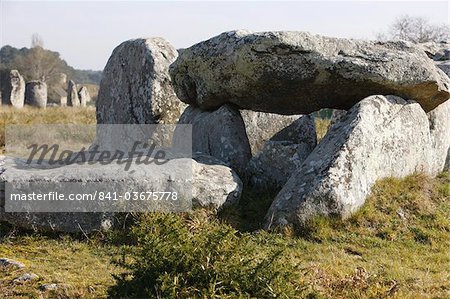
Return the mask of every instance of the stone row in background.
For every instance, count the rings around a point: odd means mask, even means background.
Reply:
[[[9,78],[2,80],[2,85],[0,89],[0,105],[8,105],[17,108],[23,108],[24,104],[39,108],[46,108],[48,98],[47,83],[37,80],[26,82],[17,70],[11,70],[9,74]],[[68,84],[68,94],[63,90],[59,91],[60,95],[60,106],[64,106],[85,107],[91,100],[90,95],[85,85],[78,89],[76,84],[71,79]]]

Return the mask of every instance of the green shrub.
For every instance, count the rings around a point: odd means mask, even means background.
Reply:
[[[277,236],[261,232],[250,234],[241,234],[231,227],[199,213],[181,216],[180,215],[151,213],[141,218],[132,230],[132,235],[137,245],[123,248],[122,258],[115,263],[128,270],[125,274],[115,277],[117,283],[109,292],[112,297],[179,298],[234,298],[238,297],[277,298],[287,298],[298,294],[301,287],[298,283],[296,266],[285,261],[284,250],[289,243]]]

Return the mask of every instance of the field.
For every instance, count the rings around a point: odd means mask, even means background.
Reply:
[[[9,124],[22,124],[26,125],[39,124],[96,124],[95,107],[78,108],[72,107],[60,107],[54,108],[54,107],[43,110],[27,106],[22,109],[17,109],[6,106],[0,106],[0,154],[4,153],[5,141],[5,126]]]
[[[198,210],[188,214],[156,214],[132,215],[122,230],[91,235],[37,234],[20,231],[7,225],[0,226],[0,257],[7,257],[25,263],[26,269],[0,268],[0,294],[7,298],[141,298],[145,297],[178,298],[378,298],[450,298],[450,174],[444,173],[436,178],[431,178],[419,173],[403,179],[388,178],[377,183],[364,208],[346,221],[316,218],[298,235],[287,229],[274,233],[260,231],[261,220],[273,196],[245,193],[239,205],[219,212],[219,218],[211,211]],[[44,111],[26,109],[18,113],[2,107],[0,111],[2,126],[6,123],[95,123],[95,111],[91,109],[56,108]],[[40,279],[22,284],[11,282],[14,278],[26,272],[36,273]],[[47,283],[56,283],[61,285],[56,291],[44,291],[39,288]],[[327,121],[318,121],[320,136],[326,131]]]

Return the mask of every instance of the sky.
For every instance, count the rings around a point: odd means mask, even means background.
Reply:
[[[401,15],[422,16],[434,23],[449,23],[450,8],[449,1],[398,1],[354,1],[350,2],[338,1],[325,2],[319,1],[230,1],[226,2],[212,1],[75,1],[14,1],[0,0],[0,46],[30,47],[32,33],[37,33],[44,39],[44,47],[60,53],[62,58],[75,68],[99,70],[103,69],[113,49],[123,41],[134,38],[156,36],[165,38],[177,48],[184,48],[226,31],[238,29],[246,29],[256,31],[267,31],[284,30],[307,31],[328,36],[369,39],[374,38],[378,32],[386,30],[390,23]]]

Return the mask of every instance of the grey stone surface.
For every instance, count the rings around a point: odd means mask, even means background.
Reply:
[[[179,57],[171,66],[170,72],[177,95],[182,101],[206,109],[213,109],[229,102],[233,103],[244,109],[274,113],[289,114],[308,114],[323,108],[348,109],[365,97],[376,94],[394,94],[420,103],[424,110],[428,112],[449,98],[450,80],[435,67],[422,48],[406,42],[377,42],[332,38],[301,32],[268,32],[254,33],[247,31],[230,31],[219,35],[181,51]]]
[[[448,61],[442,61],[436,62],[436,66],[440,69],[449,77],[450,77],[450,60]]]
[[[22,275],[13,279],[13,283],[23,283],[30,282],[30,281],[39,279],[39,276],[33,273],[26,273]]]
[[[41,170],[28,168],[22,163],[15,163],[16,167],[7,166],[5,171],[0,176],[0,180],[7,181],[22,188],[28,186],[37,186],[51,182],[56,186],[54,190],[61,188],[66,189],[67,184],[73,182],[83,183],[84,187],[80,192],[90,192],[88,186],[94,182],[101,182],[101,188],[112,186],[107,190],[113,190],[121,194],[125,192],[153,191],[160,192],[177,189],[179,198],[192,200],[192,207],[212,207],[218,209],[225,205],[237,202],[241,196],[242,188],[242,183],[238,176],[228,167],[223,165],[202,164],[187,158],[169,160],[166,164],[160,165],[133,164],[130,171],[124,171],[123,166],[116,163],[102,165],[97,163],[92,165],[82,164],[75,164]],[[107,229],[113,225],[115,213],[109,212],[88,213],[84,212],[35,213],[31,212],[21,213],[15,213],[5,212],[5,197],[0,199],[0,220],[25,228],[41,231],[81,232],[86,233]]]
[[[74,81],[73,80],[69,80],[67,90],[67,106],[78,107],[80,106],[80,100],[78,96],[77,87]]]
[[[264,146],[265,142],[271,139],[278,132],[292,124],[296,120],[302,116],[300,115],[296,115],[288,116],[284,115],[260,112],[256,112],[249,110],[241,110],[240,112],[244,122],[247,134],[253,155],[257,154]]]
[[[246,173],[246,179],[254,188],[262,190],[272,190],[282,188],[292,174],[302,163],[309,155],[317,145],[317,137],[314,119],[312,116],[307,115],[299,118],[292,123],[275,134],[264,145],[263,149],[251,159],[247,166]]]
[[[78,97],[80,101],[80,106],[82,107],[86,107],[89,102],[91,101],[91,97],[88,90],[85,86],[83,86],[79,89],[78,93]]]
[[[450,170],[450,103],[450,99],[436,108],[432,111],[428,113],[431,140],[432,156],[433,161],[432,166],[431,172],[435,175],[442,171],[446,170]]]
[[[330,127],[336,124],[337,123],[346,115],[347,111],[346,110],[342,110],[334,109],[333,110],[330,121]]]
[[[11,70],[9,74],[9,79],[5,86],[1,96],[2,98],[2,103],[7,105],[11,105],[17,108],[21,108],[24,106],[25,94],[25,83],[24,79],[17,70]]]
[[[275,199],[266,216],[266,228],[289,224],[301,226],[316,215],[345,218],[358,209],[365,201],[367,196],[376,180],[386,177],[401,177],[411,174],[416,171],[430,172],[432,162],[429,125],[427,116],[419,104],[393,96],[371,96],[356,104],[339,123],[333,126],[321,142],[292,176]]]
[[[7,258],[0,258],[0,266],[5,267],[13,267],[21,269],[26,267],[25,266],[23,263]]]
[[[56,283],[47,283],[49,284],[44,284],[39,287],[40,290],[43,291],[51,291],[64,290],[70,288],[70,285],[66,284]]]
[[[173,90],[168,72],[169,65],[175,60],[178,54],[176,49],[165,40],[161,38],[149,38],[147,39],[138,39],[126,41],[115,48],[104,70],[96,105],[97,109],[97,123],[102,124],[176,124],[180,115],[186,106],[178,99]]]
[[[223,162],[234,170],[242,177],[245,173],[245,168],[251,157],[251,151],[245,128],[244,122],[238,110],[229,105],[225,105],[214,111],[206,111],[190,106],[184,111],[179,120],[179,124],[188,124],[192,125],[192,151],[193,155],[202,154],[212,156]],[[174,143],[177,148],[178,141],[186,138],[178,133],[178,127],[174,134]]]
[[[47,96],[47,85],[46,83],[41,81],[35,80],[36,81],[31,81],[26,83],[25,103],[28,105],[39,108],[46,108],[47,104],[48,97]]]

